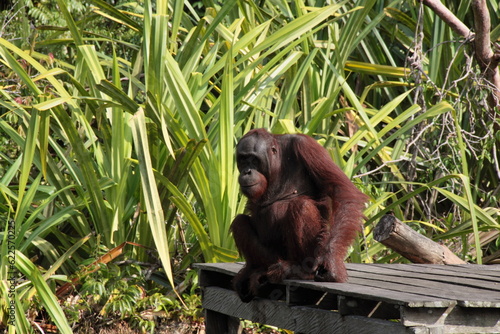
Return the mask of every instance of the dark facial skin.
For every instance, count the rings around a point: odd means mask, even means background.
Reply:
[[[362,213],[367,197],[359,191],[340,169],[332,161],[327,151],[312,138],[304,135],[274,135],[260,128],[249,132],[238,143],[236,157],[238,168],[240,172],[239,180],[241,191],[248,199],[247,215],[238,215],[234,220],[231,227],[237,248],[246,261],[246,265],[238,274],[232,282],[242,301],[250,301],[268,282],[277,283],[287,278],[312,279],[319,281],[346,282],[347,274],[343,261],[348,248],[361,228]]]
[[[258,140],[254,137],[246,137],[240,141],[237,147],[237,163],[240,175],[238,180],[243,194],[253,200],[259,200],[267,188],[267,183],[268,173],[266,173],[270,167],[270,163],[268,157],[268,143]]]

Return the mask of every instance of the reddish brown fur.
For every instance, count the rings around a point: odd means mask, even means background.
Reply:
[[[243,301],[250,301],[267,282],[276,283],[288,278],[314,279],[318,281],[347,282],[347,273],[343,262],[348,248],[361,228],[362,211],[368,198],[356,188],[339,167],[334,164],[326,150],[310,137],[305,135],[273,135],[262,129],[249,131],[240,141],[237,148],[237,161],[240,172],[239,180],[242,193],[248,197],[247,211],[250,215],[238,215],[234,220],[231,227],[238,250],[246,260],[246,265],[234,279],[234,286]]]

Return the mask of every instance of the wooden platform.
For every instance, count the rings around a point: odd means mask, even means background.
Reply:
[[[406,264],[383,265],[379,264],[347,264],[349,275],[349,283],[319,283],[311,281],[287,280],[282,284],[269,286],[263,294],[249,303],[242,303],[231,287],[231,279],[242,267],[242,263],[221,263],[217,264],[197,264],[200,274],[200,284],[203,289],[203,306],[206,311],[206,334],[236,333],[240,318],[289,330],[299,333],[368,333],[372,334],[413,333],[500,333],[500,266],[461,265],[457,266]]]

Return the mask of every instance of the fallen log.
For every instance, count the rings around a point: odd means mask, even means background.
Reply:
[[[373,231],[375,240],[390,248],[400,254],[407,259],[414,263],[435,264],[465,264],[466,262],[461,259],[452,252],[445,246],[433,241],[417,232],[392,215],[385,215],[380,220]]]

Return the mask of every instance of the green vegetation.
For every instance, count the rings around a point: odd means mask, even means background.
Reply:
[[[415,1],[268,1],[115,1],[113,5],[103,0],[66,0],[48,1],[20,0],[1,13],[0,48],[0,290],[0,328],[29,334],[35,325],[54,324],[61,333],[72,333],[78,320],[95,313],[102,319],[122,319],[145,331],[152,331],[159,318],[177,316],[182,320],[199,321],[196,275],[190,268],[194,262],[236,261],[238,257],[229,229],[233,217],[244,210],[245,200],[239,193],[233,151],[238,138],[251,128],[265,127],[276,133],[302,132],[313,136],[330,151],[333,159],[371,200],[367,208],[364,235],[356,241],[348,260],[354,262],[399,262],[405,260],[373,241],[372,230],[382,215],[389,212],[435,240],[441,240],[464,259],[478,264],[499,259],[500,240],[500,144],[498,111],[486,102],[490,92],[472,55],[470,41],[458,36],[428,8]],[[467,25],[472,27],[470,1],[443,1]],[[500,35],[499,3],[487,0],[492,20],[492,41]]]

